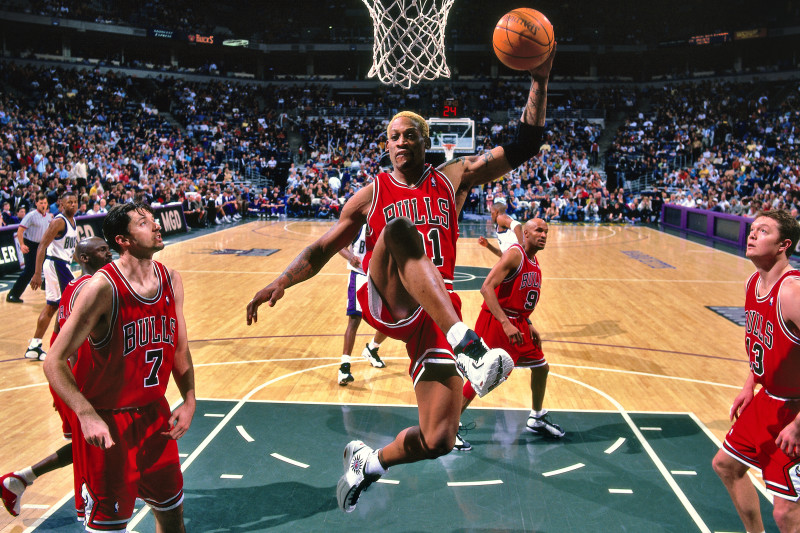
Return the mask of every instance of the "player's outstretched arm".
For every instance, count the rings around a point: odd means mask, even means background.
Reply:
[[[246,307],[248,325],[258,321],[257,311],[260,305],[267,302],[270,307],[274,306],[277,301],[282,298],[286,289],[310,278],[317,274],[330,258],[353,241],[365,222],[372,198],[373,185],[368,185],[357,192],[345,205],[338,221],[332,228],[316,241],[304,249],[277,278],[268,285],[256,293]]]
[[[522,344],[524,340],[523,334],[512,324],[500,304],[495,291],[498,286],[513,272],[517,270],[523,259],[521,251],[516,247],[511,247],[503,254],[498,262],[492,269],[485,280],[480,290],[486,304],[492,314],[500,323],[511,344]]]
[[[89,444],[109,449],[114,443],[106,424],[78,388],[74,377],[67,363],[68,357],[78,349],[92,332],[95,338],[102,338],[108,330],[108,319],[112,304],[112,288],[103,276],[94,276],[82,289],[76,299],[74,307],[70,315],[49,351],[44,364],[44,372],[52,388],[78,417],[84,437]]]
[[[489,240],[482,236],[478,237],[478,244],[486,248],[491,252],[497,256],[500,257],[503,255],[499,248],[495,247]]]
[[[528,97],[514,141],[503,146],[496,147],[480,155],[457,158],[443,164],[439,168],[450,180],[457,191],[457,201],[460,208],[472,188],[497,179],[536,155],[540,149],[546,115],[547,87],[555,53],[555,46],[547,60],[540,66],[530,71],[532,81]]]
[[[784,321],[789,327],[793,333],[800,334],[800,280],[793,278],[788,278],[782,284],[779,295],[781,315]],[[800,456],[800,413],[796,418],[780,431],[775,443],[787,456],[794,457]],[[794,379],[800,380],[800,376],[794,376]]]
[[[183,399],[183,403],[174,410],[169,421],[170,431],[161,433],[173,439],[180,439],[190,427],[196,407],[194,370],[188,343],[186,324],[183,311],[184,293],[181,275],[177,271],[171,270],[170,275],[172,280],[178,325],[178,332],[174,363],[172,373],[174,379]]]

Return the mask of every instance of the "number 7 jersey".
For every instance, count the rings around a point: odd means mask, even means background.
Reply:
[[[762,297],[758,296],[761,279],[756,271],[747,282],[745,307],[746,327],[746,348],[750,362],[750,368],[755,377],[755,381],[763,386],[769,394],[782,398],[800,398],[800,336],[783,321],[781,313],[781,304],[779,296],[781,285],[788,277],[800,277],[800,270],[789,270],[774,285],[768,294]]]
[[[452,288],[456,255],[456,244],[458,236],[457,214],[454,189],[448,178],[430,165],[426,164],[422,176],[415,184],[407,185],[395,179],[391,174],[383,172],[378,174],[373,183],[373,196],[372,203],[367,219],[368,230],[366,239],[367,251],[362,265],[366,272],[376,242],[388,222],[397,217],[408,217],[416,227],[424,244],[426,254],[438,269],[444,280],[448,289]]]
[[[103,339],[90,339],[92,364],[84,383],[77,383],[83,394],[96,409],[121,409],[144,406],[164,397],[173,365],[178,332],[176,307],[171,278],[165,266],[153,260],[153,268],[158,281],[158,290],[152,298],[145,298],[137,293],[123,274],[113,262],[100,269],[96,275],[105,277],[111,286],[113,295],[109,330]]]

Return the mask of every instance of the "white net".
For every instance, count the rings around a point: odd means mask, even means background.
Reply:
[[[441,77],[450,77],[450,71],[446,63],[444,41],[446,24],[449,12],[455,0],[362,0],[368,8],[374,25],[373,65],[368,74],[369,77],[376,77],[385,84],[408,88],[424,79],[431,80]]]

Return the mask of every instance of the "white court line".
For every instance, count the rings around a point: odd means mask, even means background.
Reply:
[[[380,483],[397,485],[401,484],[399,480],[396,480],[380,478],[375,482]]]
[[[303,468],[308,468],[309,465],[289,458],[280,454],[276,453],[271,453],[270,456],[274,457],[274,458],[293,465]]]
[[[774,503],[774,498],[772,494],[766,490],[765,486],[756,479],[756,477],[761,477],[761,473],[759,470],[751,468],[748,472],[748,476],[750,477],[751,481],[756,488],[771,504]],[[689,415],[710,439],[715,443],[717,447],[721,448],[722,444],[719,440],[702,422],[694,413],[688,413]]]
[[[639,429],[642,431],[662,431],[662,428],[658,427],[640,427]]]
[[[205,417],[220,418],[224,418],[225,416],[224,414],[218,413],[205,413],[204,416]]]
[[[561,378],[593,391],[605,398],[615,406],[634,434],[640,442],[642,446],[677,497],[680,501],[700,531],[704,533],[711,533],[711,532],[689,500],[668,471],[663,463],[640,431],[634,423],[629,414],[618,401],[603,391],[580,381],[572,378],[551,372],[551,375]]]
[[[608,489],[608,492],[612,494],[633,494],[633,493],[632,489],[615,489],[612,488]]]
[[[623,436],[617,439],[617,440],[614,444],[605,450],[604,453],[609,454],[610,454],[616,451],[626,440]]]
[[[58,509],[59,509],[69,501],[74,501],[74,491],[70,491],[60,500],[47,511],[30,526],[26,529],[25,529],[23,533],[30,533],[34,531],[34,530],[51,516],[56,513]]]
[[[573,465],[556,470],[551,471],[542,473],[542,477],[549,477],[562,474],[568,472],[579,469],[585,467],[585,464],[581,463],[578,463]]]
[[[188,454],[186,453],[179,453],[179,457],[184,458],[188,457]]]
[[[698,472],[694,471],[673,470],[669,472],[674,475],[679,475],[696,476]]]
[[[26,389],[26,388],[30,388],[48,385],[49,384],[46,380],[45,382],[26,385],[1,389],[0,388],[0,392],[9,392]]]
[[[244,439],[248,442],[254,442],[254,440],[248,433],[242,425],[237,425],[236,428],[237,430]]]
[[[497,479],[497,480],[476,481],[464,482],[448,482],[446,486],[452,487],[475,486],[479,486],[494,485],[503,484],[502,480]]]
[[[310,370],[317,370],[336,365],[336,363],[333,363],[296,371],[275,378],[256,387],[248,393],[240,400],[237,403],[192,453],[187,460],[182,463],[181,468],[183,473],[214,439],[241,408],[246,404],[249,399],[261,390],[281,380],[298,375]],[[148,514],[149,506],[145,506],[140,512],[135,515],[129,523],[128,528],[132,529]]]
[[[221,474],[219,479],[242,479],[244,475],[238,474]]]
[[[41,510],[44,509],[49,509],[50,505],[36,504],[23,504],[20,506],[24,509],[37,509]]]
[[[582,370],[590,370],[635,375],[687,382],[728,388],[741,390],[741,385],[731,385],[703,380],[675,376],[671,376],[635,371],[607,368],[554,363],[550,363],[550,367],[557,367],[570,368]],[[629,349],[647,350],[647,348],[638,347]]]

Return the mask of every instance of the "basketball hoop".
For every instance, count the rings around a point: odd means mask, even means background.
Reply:
[[[448,143],[444,143],[443,142],[442,147],[444,149],[445,157],[445,161],[449,161],[453,159],[456,146],[455,144]]]
[[[424,79],[431,80],[441,77],[450,77],[450,71],[445,61],[444,37],[448,14],[455,0],[362,0],[369,10],[374,26],[373,63],[367,77],[377,77],[384,84],[408,88]]]

